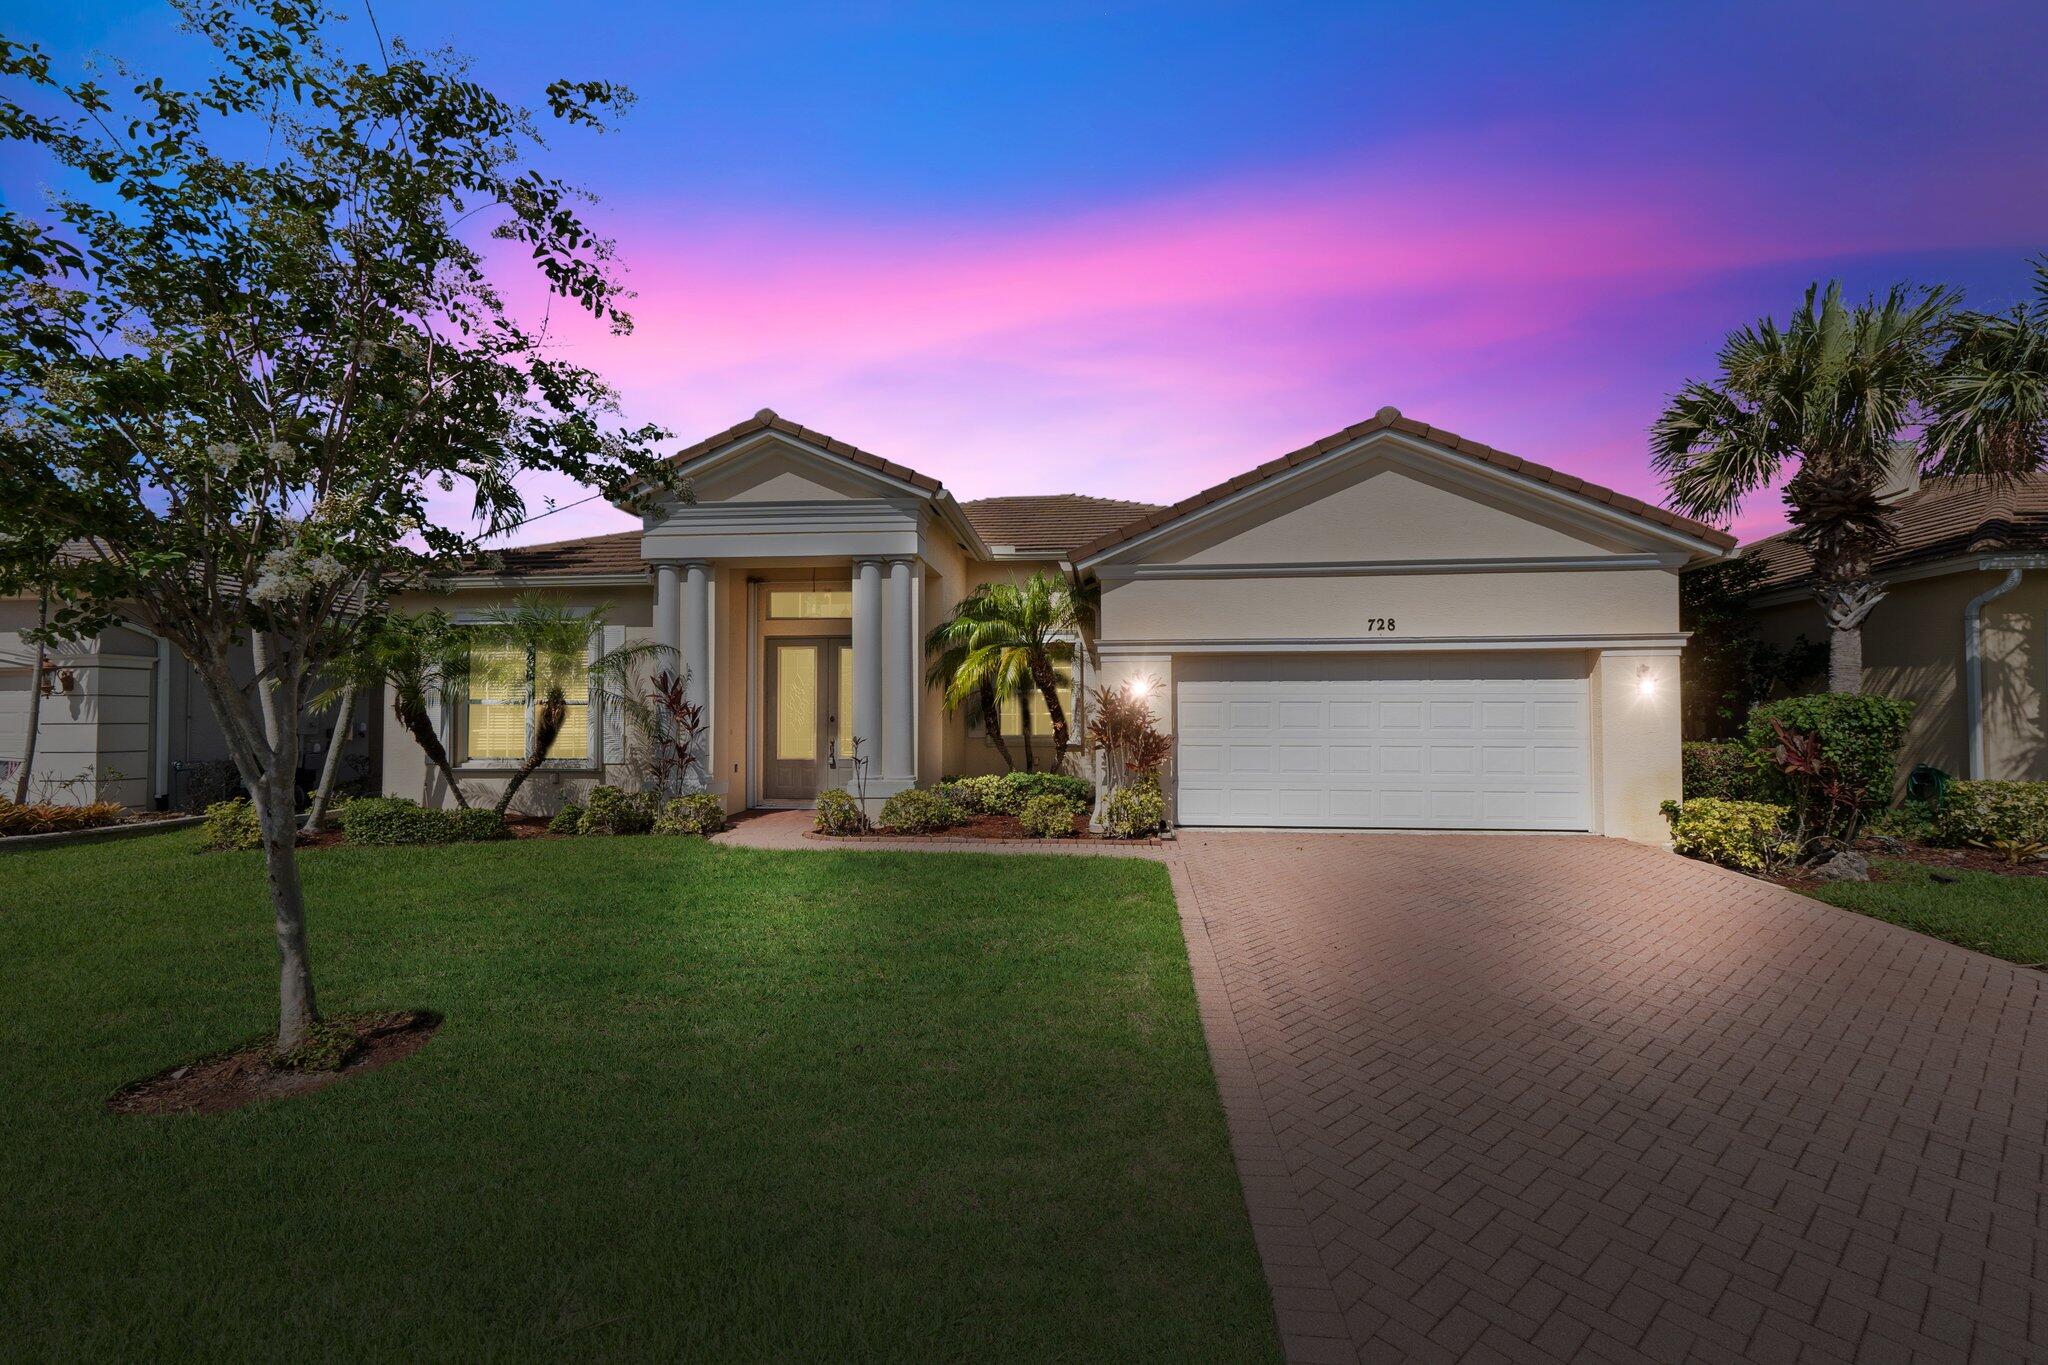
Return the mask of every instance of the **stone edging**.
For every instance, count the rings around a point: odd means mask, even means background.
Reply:
[[[31,847],[48,847],[77,842],[129,838],[189,827],[204,822],[203,814],[177,818],[116,824],[80,830],[62,831],[40,834],[0,837],[0,852]]]

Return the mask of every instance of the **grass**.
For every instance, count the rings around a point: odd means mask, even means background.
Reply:
[[[316,978],[327,1010],[433,1007],[447,1022],[419,1055],[316,1094],[208,1118],[113,1118],[101,1103],[118,1084],[274,1028],[275,972],[257,854],[204,854],[185,833],[0,855],[0,1089],[9,1137],[0,1151],[0,1308],[15,1357],[576,1356],[751,1358],[1259,1359],[1276,1355],[1271,1313],[1241,1202],[1164,869],[1126,859],[740,850],[655,838],[311,852],[304,857]]]
[[[1940,870],[1952,882],[1935,882],[1932,867],[1902,860],[1873,860],[1873,879],[1866,883],[1834,883],[1815,888],[1811,893],[1824,901],[2010,961],[2031,965],[2048,963],[2048,879],[1963,870]]]

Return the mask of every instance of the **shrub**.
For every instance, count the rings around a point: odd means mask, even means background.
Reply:
[[[963,812],[946,799],[939,790],[911,788],[892,795],[883,803],[878,822],[881,827],[892,832],[908,834],[924,834],[936,832],[960,822]]]
[[[602,785],[593,788],[588,795],[586,807],[579,823],[579,833],[586,835],[622,835],[643,834],[652,830],[656,811],[656,797],[651,793],[628,793],[614,786]]]
[[[1787,835],[1788,808],[1779,804],[1700,797],[1680,804],[1667,802],[1663,810],[1672,826],[1674,852],[1747,872],[1763,872],[1795,855],[1798,845]]]
[[[722,799],[710,792],[700,792],[670,799],[663,804],[653,823],[653,833],[709,836],[725,828],[726,818]]]
[[[1867,835],[1890,837],[1911,842],[1928,842],[1936,837],[1936,826],[1933,813],[1926,803],[1909,799],[1893,809],[1881,812],[1869,818],[1862,828]]]
[[[1024,832],[1035,838],[1065,837],[1072,835],[1074,818],[1084,808],[1061,793],[1049,792],[1029,798],[1025,804],[1019,818]]]
[[[1093,786],[1085,780],[1059,773],[1039,773],[1011,772],[1002,779],[1016,792],[1021,793],[1018,809],[1034,797],[1049,794],[1061,795],[1073,805],[1085,809],[1093,803]]]
[[[967,815],[1012,814],[1021,809],[1023,794],[1009,785],[1000,774],[951,779],[938,788],[948,800]]]
[[[571,836],[579,834],[585,807],[575,802],[567,802],[550,820],[547,827],[549,834]]]
[[[451,842],[456,838],[454,822],[449,813],[423,807],[411,799],[398,797],[363,797],[352,800],[337,818],[345,837],[349,843],[373,846],[392,846]]]
[[[255,849],[262,845],[261,829],[252,804],[245,796],[213,803],[206,807],[202,824],[204,847],[218,851]]]
[[[854,835],[865,831],[867,823],[859,803],[853,795],[843,789],[831,788],[820,792],[817,799],[814,826],[820,832],[837,835]]]
[[[1778,762],[1779,743],[1773,721],[1781,722],[1787,731],[1817,738],[1819,758],[1834,766],[1845,786],[1858,794],[1857,805],[1866,811],[1889,807],[1896,778],[1897,759],[1912,711],[1910,703],[1868,694],[1818,694],[1758,704],[1750,713],[1744,739],[1757,785],[1751,794],[1785,802],[1810,819],[1824,811],[1826,803],[1813,777],[1785,773]],[[1818,833],[1843,834],[1843,829],[1821,828]]]
[[[493,810],[485,807],[434,812],[445,819],[448,842],[476,842],[496,840],[511,837],[503,819]]]
[[[1682,744],[1682,795],[1687,800],[1706,798],[1732,800],[1748,800],[1756,793],[1757,780],[1750,766],[1750,754],[1743,744],[1731,741],[1695,741]]]
[[[0,836],[58,833],[99,827],[117,822],[124,814],[123,807],[116,802],[96,802],[81,806],[59,805],[36,802],[19,804],[0,797]]]
[[[1104,832],[1112,838],[1140,838],[1157,834],[1164,825],[1165,803],[1163,795],[1156,784],[1141,784],[1119,789],[1109,800],[1103,823]]]
[[[1942,842],[1955,845],[1972,844],[1993,848],[2002,843],[2018,845],[2048,841],[2048,782],[1987,781],[1952,782],[1934,821],[1936,835]]]

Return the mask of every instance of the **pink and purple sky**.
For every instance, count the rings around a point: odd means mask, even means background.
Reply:
[[[1837,276],[1856,294],[1904,281],[1956,284],[1981,308],[2015,302],[2048,236],[2048,5],[1912,3],[1529,7],[1491,5],[614,3],[576,12],[527,0],[379,0],[383,31],[472,54],[480,80],[526,98],[556,75],[623,79],[641,99],[620,133],[559,139],[552,164],[590,189],[638,294],[634,336],[564,331],[564,344],[620,387],[629,419],[660,422],[686,443],[765,407],[941,478],[957,496],[1064,491],[1169,502],[1385,406],[1654,501],[1644,435],[1667,393],[1708,369],[1729,328],[1793,306],[1807,282]],[[113,3],[11,25],[63,55],[147,52],[170,37],[160,5]],[[632,525],[596,503],[537,520],[514,539],[551,540]],[[1735,520],[1745,538],[1782,525],[1776,497],[1763,495]],[[582,490],[535,485],[565,503]]]

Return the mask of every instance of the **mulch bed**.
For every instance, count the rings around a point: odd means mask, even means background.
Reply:
[[[877,829],[861,835],[832,835],[811,831],[808,836],[819,840],[855,842],[862,840],[972,840],[1023,841],[1036,843],[1087,842],[1110,842],[1126,844],[1159,843],[1157,839],[1135,840],[1111,840],[1089,830],[1087,813],[1078,813],[1073,820],[1073,834],[1044,840],[1026,832],[1017,816],[1002,814],[976,816],[964,823],[941,831],[916,835]]]
[[[1914,863],[1933,869],[1937,873],[1980,872],[2003,876],[2037,878],[2048,877],[2048,861],[2031,861],[2013,865],[1995,851],[1975,848],[1953,848],[1908,844],[1899,849],[1887,848],[1860,838],[1854,843],[1855,850],[1875,862],[1882,859]],[[1810,894],[1826,884],[1793,870],[1766,878],[1792,890]],[[1883,871],[1873,867],[1872,881],[1885,880]]]
[[[343,1079],[396,1062],[417,1052],[440,1026],[441,1017],[429,1011],[407,1010],[333,1018],[327,1023],[351,1027],[358,1036],[354,1052],[339,1069],[320,1071],[290,1070],[274,1064],[272,1038],[171,1068],[121,1088],[107,1099],[107,1109],[118,1114],[212,1114],[230,1111],[252,1103],[314,1092]]]

